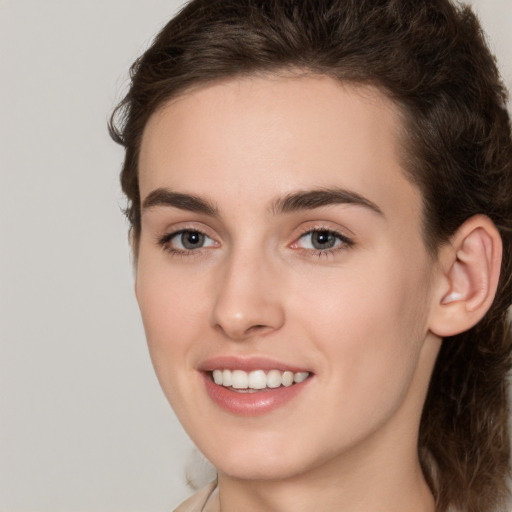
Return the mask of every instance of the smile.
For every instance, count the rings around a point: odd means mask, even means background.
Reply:
[[[260,390],[281,388],[280,387],[288,387],[305,381],[309,376],[310,372],[303,372],[281,371],[276,369],[272,369],[267,372],[263,370],[259,369],[248,372],[238,369],[234,370],[226,369],[216,369],[212,371],[212,377],[215,384],[241,392],[252,392]]]
[[[306,371],[293,372],[289,370],[284,371],[278,370],[253,370],[249,371],[218,368],[210,371],[202,372],[206,393],[213,402],[226,412],[239,416],[253,417],[263,415],[285,406],[299,395],[302,395],[313,380],[313,374]]]
[[[303,396],[308,393],[306,389],[314,387],[315,373],[310,368],[293,364],[262,356],[243,357],[227,355],[214,357],[204,361],[197,368],[202,378],[205,389],[207,395],[214,404],[230,414],[249,417],[260,416],[282,408],[295,401],[299,395]]]

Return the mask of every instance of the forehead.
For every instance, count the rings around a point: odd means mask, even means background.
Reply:
[[[407,179],[401,165],[401,122],[399,112],[393,103],[375,88],[344,84],[324,76],[287,77],[273,76],[233,79],[197,88],[167,103],[151,117],[144,132],[139,163],[141,195],[142,199],[155,188],[163,187],[210,196],[215,191],[215,201],[221,201],[229,193],[266,204],[273,195],[285,194],[301,188],[342,187],[360,193],[385,209],[396,210],[397,215],[419,214],[420,193]],[[230,183],[224,191],[218,183]]]

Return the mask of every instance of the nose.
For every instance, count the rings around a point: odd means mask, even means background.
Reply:
[[[268,334],[281,328],[285,320],[284,306],[279,298],[282,294],[277,269],[273,269],[271,264],[262,257],[248,257],[241,254],[233,255],[226,264],[218,282],[212,314],[212,325],[230,339],[241,341]]]

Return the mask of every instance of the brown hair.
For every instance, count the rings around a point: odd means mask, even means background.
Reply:
[[[445,0],[194,0],[163,28],[146,52],[131,66],[131,89],[111,116],[110,135],[127,150],[120,180],[128,201],[127,213],[136,243],[140,233],[140,202],[137,168],[142,133],[150,116],[167,101],[195,85],[246,74],[275,73],[296,69],[326,75],[338,80],[376,86],[395,103],[404,116],[404,159],[407,176],[421,189],[424,200],[424,237],[426,246],[434,255],[465,220],[475,214],[485,214],[495,223],[503,239],[504,249],[501,278],[494,304],[481,322],[467,332],[444,340],[433,374],[422,417],[419,438],[419,453],[424,472],[434,494],[439,512],[451,506],[468,512],[499,511],[507,499],[510,458],[507,377],[511,364],[512,335],[506,311],[512,300],[512,147],[510,123],[506,107],[506,92],[500,80],[495,62],[486,45],[479,23],[468,7],[458,7]]]

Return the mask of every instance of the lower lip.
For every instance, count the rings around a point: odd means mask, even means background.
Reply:
[[[203,373],[203,377],[208,395],[218,406],[227,411],[234,414],[244,416],[256,416],[268,413],[284,405],[290,401],[304,389],[311,379],[311,377],[300,383],[294,384],[288,387],[282,387],[253,392],[237,392],[214,383],[209,373]]]

